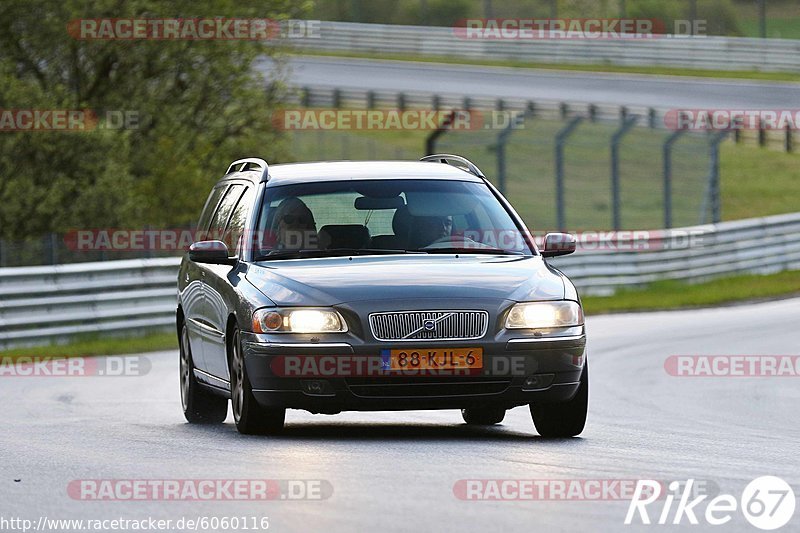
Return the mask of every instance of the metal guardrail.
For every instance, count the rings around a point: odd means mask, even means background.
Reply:
[[[134,334],[142,331],[169,330],[174,327],[178,258],[160,258],[40,267],[10,268],[0,269],[0,348],[64,341],[81,334]],[[609,294],[619,287],[638,286],[664,279],[678,279],[697,282],[724,275],[743,273],[768,273],[800,269],[800,213],[796,213],[667,231],[650,232],[648,239],[636,241],[646,249],[637,251],[579,250],[577,254],[550,260],[573,280],[583,294]],[[672,242],[676,235],[694,238],[696,246],[661,248],[663,242]],[[616,245],[626,247],[627,243],[617,240]]]
[[[323,21],[320,26],[320,38],[296,40],[293,44],[303,49],[425,56],[452,57],[471,59],[509,59],[544,63],[601,64],[636,66],[654,66],[722,70],[753,70],[793,72],[800,72],[800,40],[689,36],[669,37],[579,40],[575,39],[542,40],[501,40],[469,39],[459,36],[454,28],[335,22]]]
[[[795,213],[677,229],[649,232],[647,240],[634,241],[636,235],[626,231],[627,238],[614,242],[615,250],[580,250],[574,255],[551,259],[552,264],[569,276],[583,294],[592,295],[612,294],[617,288],[642,286],[656,281],[673,279],[691,282],[701,282],[721,276],[748,273],[768,274],[789,270],[800,270],[800,213]],[[684,247],[679,243],[689,241],[694,245]]]
[[[630,117],[637,117],[637,125],[657,129],[669,130],[665,116],[672,110],[666,107],[633,105],[625,105],[546,99],[503,98],[441,93],[429,91],[403,91],[360,89],[343,89],[322,83],[297,87],[298,91],[288,96],[287,102],[308,107],[333,108],[372,109],[476,110],[509,113],[524,113],[530,117],[550,119],[569,119],[580,116],[592,122],[623,122]],[[777,150],[791,152],[795,144],[796,130],[789,128],[785,130],[763,129],[735,130],[732,139],[735,143],[756,144]],[[484,118],[491,121],[491,114]]]
[[[81,335],[108,334],[135,334],[139,332],[173,328],[176,303],[177,269],[181,258],[166,258],[112,261],[51,266],[0,268],[0,348],[62,342]]]

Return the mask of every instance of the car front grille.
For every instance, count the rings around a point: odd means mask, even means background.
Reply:
[[[370,326],[373,335],[378,341],[461,340],[479,339],[485,335],[488,325],[488,312],[473,310],[459,310],[453,311],[438,310],[434,311],[411,311],[376,313],[369,315]]]

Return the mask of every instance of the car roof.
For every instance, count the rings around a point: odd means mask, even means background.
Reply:
[[[425,179],[482,182],[482,178],[462,169],[448,164],[416,161],[327,161],[321,162],[294,163],[270,165],[267,186],[274,186],[305,182],[342,181],[376,179]],[[253,172],[227,174],[224,179],[234,179],[245,174],[256,174]]]

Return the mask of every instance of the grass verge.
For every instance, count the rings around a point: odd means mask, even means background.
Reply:
[[[649,66],[629,66],[605,64],[558,64],[522,61],[510,59],[498,60],[463,58],[444,56],[417,56],[409,57],[408,55],[361,52],[345,52],[321,50],[307,50],[302,54],[294,55],[311,55],[333,57],[341,57],[422,62],[506,67],[587,72],[633,74],[713,78],[718,79],[741,79],[767,81],[780,81],[795,82],[800,81],[800,73],[786,72],[736,71]]]
[[[0,357],[4,358],[33,357],[70,357],[132,354],[177,349],[177,338],[175,333],[157,333],[140,337],[102,338],[83,338],[67,344],[20,348],[0,351]]]
[[[800,271],[788,271],[767,275],[741,275],[722,278],[703,283],[691,284],[679,281],[660,281],[641,289],[622,289],[612,296],[602,297],[588,296],[582,299],[587,315],[629,311],[647,311],[707,307],[800,294]]]

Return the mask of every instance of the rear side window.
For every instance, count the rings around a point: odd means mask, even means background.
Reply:
[[[199,232],[207,232],[212,216],[215,212],[220,199],[225,191],[227,190],[227,185],[221,185],[223,186],[218,186],[213,189],[208,198],[200,217],[197,228]]]
[[[212,220],[210,230],[210,239],[221,239],[233,209],[244,191],[244,185],[232,185],[227,191],[220,202]]]
[[[232,252],[238,248],[239,241],[243,232],[247,218],[250,213],[253,201],[253,194],[254,190],[250,187],[247,187],[234,208],[227,226],[223,240]]]

